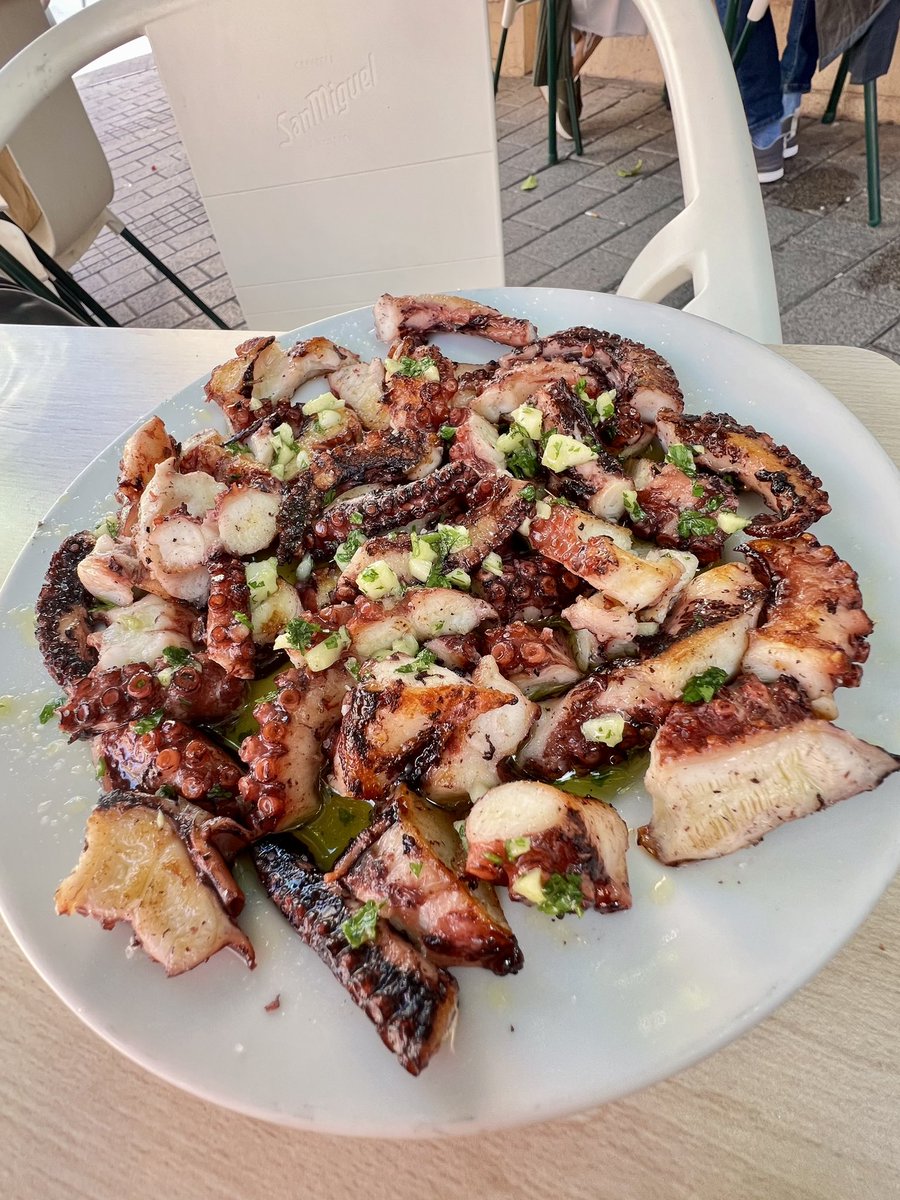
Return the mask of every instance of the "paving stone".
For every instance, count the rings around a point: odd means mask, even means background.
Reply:
[[[528,208],[521,212],[517,221],[505,221],[505,225],[522,223],[536,227],[531,236],[537,236],[537,229],[548,231],[593,208],[607,198],[608,193],[590,186],[594,177],[592,176],[583,184],[576,184],[563,189],[539,203]]]
[[[818,219],[815,215],[785,208],[776,203],[766,203],[765,208],[770,243],[774,248],[799,232],[806,229]]]
[[[501,192],[501,206],[503,218],[505,219],[540,202],[540,197],[535,196],[535,191],[523,191],[518,187],[504,188]]]
[[[662,299],[661,303],[667,306],[679,309],[683,309],[690,300],[694,298],[694,289],[692,281],[688,281],[675,289]]]
[[[613,291],[631,264],[627,257],[610,252],[603,246],[587,251],[563,266],[556,268],[534,281],[541,286],[553,286],[575,288],[593,291]]]
[[[521,250],[505,255],[505,273],[507,286],[525,286],[534,282],[547,271],[547,264],[535,258],[528,252]]]
[[[216,280],[203,283],[195,289],[207,305],[213,308],[228,301],[235,300],[235,292],[230,280],[227,275]]]
[[[598,245],[617,232],[615,224],[602,218],[591,218],[581,215],[539,238],[528,246],[528,254],[551,267],[563,264]]]
[[[164,305],[142,314],[138,315],[133,324],[138,327],[149,328],[175,328],[179,326],[182,320],[194,316],[197,312],[191,309],[186,301],[173,300]]]
[[[160,279],[151,286],[130,296],[128,301],[138,314],[142,316],[152,312],[167,302],[178,298],[181,294],[175,285],[167,279]]]
[[[129,300],[136,294],[154,284],[158,277],[145,265],[127,275],[105,285],[94,293],[96,299],[106,307],[122,300]]]
[[[503,222],[503,238],[505,253],[509,254],[519,249],[539,236],[539,229],[515,220],[511,219]]]
[[[632,186],[605,200],[596,209],[597,213],[606,220],[613,221],[621,227],[632,225],[662,208],[672,205],[681,195],[681,186],[673,180],[662,178],[656,175],[645,179],[638,178],[632,182]]]
[[[875,300],[854,296],[842,287],[842,280],[830,284],[783,314],[782,321],[784,341],[788,343],[815,344],[845,344],[863,346],[876,340],[897,322],[897,308]]]
[[[894,305],[900,310],[900,240],[893,240],[847,272],[844,283],[848,290],[860,295],[872,296]]]
[[[547,165],[545,161],[534,172],[517,172],[513,183],[520,184],[531,173],[537,174],[538,187],[524,194],[533,198],[535,202],[550,195],[571,184],[589,180],[596,172],[597,168],[590,164],[583,163],[581,159],[567,158],[552,166]],[[503,173],[509,163],[500,167],[501,179],[501,186],[505,187],[509,185],[503,183]]]
[[[841,274],[846,269],[846,260],[840,256],[823,250],[811,255],[807,248],[790,242],[785,242],[774,249],[772,256],[781,311],[787,310]]]
[[[222,305],[214,307],[217,314],[231,329],[241,329],[246,328],[246,323],[244,319],[242,311],[237,300],[231,300]]]
[[[891,352],[895,356],[900,355],[900,322],[888,330],[879,335],[875,345],[879,350]]]
[[[674,206],[667,206],[648,216],[618,233],[604,243],[604,249],[623,255],[633,260],[654,235],[674,218],[681,209]]]

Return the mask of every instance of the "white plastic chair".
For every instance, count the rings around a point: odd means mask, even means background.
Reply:
[[[250,326],[284,329],[368,302],[380,289],[401,292],[491,286],[503,283],[503,254],[486,10],[482,0],[458,0],[453,5],[419,0],[393,0],[391,7],[360,0],[323,5],[315,0],[255,0],[250,14],[246,0],[102,0],[43,35],[0,72],[0,145],[40,98],[90,60],[141,33],[149,37],[221,253]]]
[[[726,44],[710,0],[634,0],[646,23],[660,59],[670,99],[683,187],[684,207],[640,252],[617,289],[624,296],[659,301],[680,284],[693,280],[694,296],[685,309],[770,344],[782,341],[776,285],[764,209],[743,107]]]
[[[40,99],[88,61],[143,32],[149,35],[225,260],[251,325],[287,328],[372,299],[377,292],[495,285],[502,280],[499,203],[490,108],[491,85],[485,10],[481,0],[458,0],[453,6],[419,0],[394,0],[386,22],[383,6],[360,0],[325,6],[306,0],[258,0],[248,22],[246,5],[232,0],[102,0],[41,37],[0,72],[0,146]],[[670,94],[686,207],[640,252],[618,289],[625,296],[657,301],[691,278],[695,295],[686,308],[764,342],[781,341],[776,289],[762,201],[739,93],[721,30],[710,0],[635,0],[657,47]],[[313,69],[308,59],[336,54],[330,82],[345,80],[361,66],[358,47],[388,46],[385,64],[367,118],[344,147],[318,144],[306,159],[307,177],[298,179],[292,144],[274,147],[281,114],[299,114],[300,141],[306,134],[302,113],[309,98],[309,74],[284,73],[286,46],[304,46],[303,72]],[[346,122],[326,112],[319,121],[310,113],[306,125],[341,136]],[[442,63],[453,60],[462,41],[469,74],[441,75]],[[433,208],[404,205],[405,198],[424,180]],[[474,122],[475,146],[449,138],[466,121]],[[412,77],[408,67],[437,42],[425,70]],[[411,139],[419,146],[419,160],[404,163],[403,144]],[[274,9],[295,19],[272,23]],[[334,249],[343,240],[350,251],[343,256]],[[440,38],[428,36],[440,17]],[[315,266],[303,271],[307,251]],[[434,161],[421,161],[431,147]]]

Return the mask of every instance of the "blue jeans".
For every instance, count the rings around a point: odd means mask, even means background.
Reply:
[[[782,119],[785,110],[784,99],[785,94],[797,95],[809,92],[818,57],[818,41],[816,29],[814,0],[793,0],[785,51],[779,60],[774,24],[769,10],[752,33],[744,57],[737,70],[737,76],[751,137],[755,140]],[[741,0],[738,11],[737,33],[744,27],[751,0]],[[716,0],[720,20],[724,21],[729,0]]]

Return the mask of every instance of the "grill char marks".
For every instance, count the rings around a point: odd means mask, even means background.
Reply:
[[[87,675],[97,660],[97,655],[87,641],[90,630],[88,611],[94,600],[80,582],[77,572],[78,564],[92,552],[94,545],[93,534],[81,532],[66,538],[53,556],[35,606],[37,642],[49,674],[60,685],[68,688]]]

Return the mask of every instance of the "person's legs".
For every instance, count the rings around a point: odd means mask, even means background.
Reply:
[[[783,106],[785,116],[790,116],[799,109],[802,95],[811,91],[811,83],[816,67],[819,53],[815,11],[815,0],[794,0],[792,8],[785,49],[781,62],[781,82],[784,95]]]
[[[776,36],[771,14],[767,11],[750,38],[745,55],[736,72],[751,138],[756,149],[771,147],[781,136],[781,121],[783,116],[782,81]],[[743,28],[751,0],[741,0],[738,13],[738,29]],[[720,20],[724,21],[729,0],[716,0]]]

